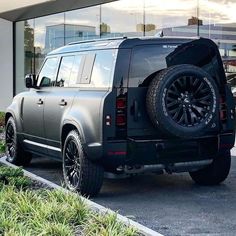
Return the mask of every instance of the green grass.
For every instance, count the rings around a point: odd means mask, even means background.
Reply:
[[[101,215],[90,210],[77,194],[70,193],[66,193],[56,190],[48,190],[32,191],[28,190],[24,191],[22,189],[18,190],[12,186],[3,186],[0,196],[0,234],[3,235],[19,236],[32,235],[45,235],[68,236],[78,235],[95,236],[131,236],[138,235],[134,228],[128,227],[117,221],[117,218],[115,214],[109,214]]]
[[[132,236],[139,235],[135,229],[126,226],[118,221],[116,214],[100,214],[91,210],[80,197],[79,195],[72,193],[67,193],[57,190],[45,190],[47,189],[35,190],[25,189],[25,187],[31,183],[24,184],[27,178],[23,176],[23,172],[22,169],[13,169],[0,166],[0,179],[8,178],[7,185],[4,181],[0,182],[1,186],[0,195],[0,235],[13,236],[29,236],[37,235],[42,236],[46,235],[65,236],[81,235],[88,236]]]
[[[4,112],[0,112],[0,127],[5,125],[5,113]]]

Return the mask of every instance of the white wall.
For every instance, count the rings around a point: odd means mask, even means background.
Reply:
[[[13,30],[13,26],[12,22],[8,21],[5,20],[0,18],[0,111],[5,111],[6,107],[11,103],[13,96]]]

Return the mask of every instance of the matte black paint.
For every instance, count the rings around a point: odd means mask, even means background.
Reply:
[[[171,163],[206,159],[213,158],[221,148],[231,149],[234,144],[234,104],[232,94],[227,86],[221,59],[217,47],[211,40],[203,39],[173,38],[125,39],[105,40],[97,42],[85,42],[66,46],[49,53],[49,57],[54,56],[58,57],[79,52],[92,52],[99,50],[113,49],[117,52],[116,61],[113,65],[112,85],[106,89],[98,89],[84,86],[73,88],[60,88],[56,87],[32,89],[16,96],[7,110],[7,117],[13,116],[16,121],[18,135],[25,148],[31,152],[61,158],[61,153],[57,150],[62,150],[62,131],[66,124],[79,131],[84,149],[90,159],[102,162],[104,166],[114,168],[120,165]],[[145,99],[149,80],[143,83],[143,87],[128,88],[129,71],[132,49],[137,46],[154,45],[167,45],[170,44],[181,45],[171,53],[166,56],[167,67],[173,65],[185,63],[200,66],[215,78],[221,95],[226,96],[227,106],[227,123],[219,123],[219,117],[215,118],[217,125],[205,133],[209,136],[186,140],[167,137],[154,128],[146,114]],[[124,130],[115,126],[116,112],[116,99],[120,96],[124,96],[127,100],[127,126]],[[111,118],[111,126],[106,125],[105,118],[108,114]],[[22,141],[27,140],[41,144],[37,146]],[[67,102],[63,108],[60,104],[63,100]],[[165,68],[157,68],[158,72]],[[206,56],[206,47],[209,51]],[[48,146],[43,148],[42,144]],[[42,103],[38,104],[41,98]],[[197,55],[193,56],[198,51]]]

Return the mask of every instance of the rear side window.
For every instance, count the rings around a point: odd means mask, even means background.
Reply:
[[[129,78],[129,87],[137,87],[141,85],[145,79],[146,78],[151,74],[166,67],[166,56],[170,53],[175,49],[176,45],[147,45],[143,46],[139,46],[135,47],[132,51],[132,55],[131,60]]]
[[[37,85],[41,87],[47,87],[54,86],[55,84],[56,78],[56,74],[58,62],[58,58],[56,57],[52,57],[54,58],[50,58],[46,59],[45,63],[44,63],[42,68],[38,76],[38,80]]]
[[[74,61],[73,67],[71,71],[70,80],[70,85],[73,86],[77,86],[75,85],[79,84],[84,65],[84,61],[85,55],[76,55]]]
[[[99,50],[101,51],[96,51],[95,61],[94,62],[92,74],[91,79],[91,83],[92,87],[101,88],[106,88],[110,87],[112,73],[114,69],[115,60],[116,56],[116,51],[114,50]]]
[[[60,65],[60,67],[57,80],[56,86],[61,87],[69,87],[70,83],[70,78],[74,62],[75,58],[74,56],[65,56],[67,57],[62,57]]]

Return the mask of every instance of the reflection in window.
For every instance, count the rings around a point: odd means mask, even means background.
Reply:
[[[111,77],[111,73],[113,69],[114,66],[115,54],[114,50],[102,50],[96,52],[96,56],[94,65],[91,78],[91,83],[93,87],[100,88],[108,88],[110,85]]]
[[[70,85],[72,85],[72,86],[79,83],[81,76],[81,75],[83,68],[83,63],[81,63],[83,56],[84,55],[76,55],[74,60],[74,64],[72,69],[71,72],[70,81]]]
[[[143,32],[142,28],[143,22],[143,11],[144,1],[142,0],[129,1],[125,0],[117,1],[111,3],[103,4],[101,7],[101,37],[115,37],[126,36],[130,37],[135,36],[143,36]]]
[[[99,24],[100,18],[100,6],[96,6],[94,7],[90,7],[88,8],[71,11],[65,13],[65,42],[66,44],[72,42],[84,40],[88,40],[96,38],[99,38],[100,34]]]
[[[145,0],[145,35],[154,36],[154,35],[159,36],[197,36],[197,21],[196,23],[197,15],[197,1],[181,0],[164,0],[166,1],[158,0]]]
[[[139,46],[135,47],[133,50],[131,61],[129,79],[129,87],[136,87],[141,86],[145,78],[146,78],[151,74],[166,67],[166,56],[171,52],[172,52],[177,45],[173,45],[173,49],[172,47],[167,48],[166,49],[164,45],[151,45],[147,46],[147,44],[145,47]]]
[[[215,41],[219,48],[222,57],[227,78],[228,81],[231,85],[234,92],[236,89],[236,32],[236,16],[235,12],[236,6],[236,2],[228,0],[220,0],[216,1],[212,0],[199,0],[199,6],[200,18],[203,23],[199,28],[200,36],[209,38]]]
[[[61,62],[56,86],[61,87],[67,87],[69,86],[71,73],[74,61],[74,56],[66,56],[68,57],[63,57],[61,60]]]
[[[58,58],[48,58],[45,62],[39,74],[38,79],[37,85],[40,86],[45,87],[54,86],[55,84],[56,77],[56,73]]]
[[[52,50],[64,45],[64,13],[59,13],[61,14],[56,14],[49,16],[37,18],[35,20],[35,27],[34,31],[35,31],[34,37],[35,49],[35,62],[36,72],[37,72],[45,57],[48,52],[52,51]]]

